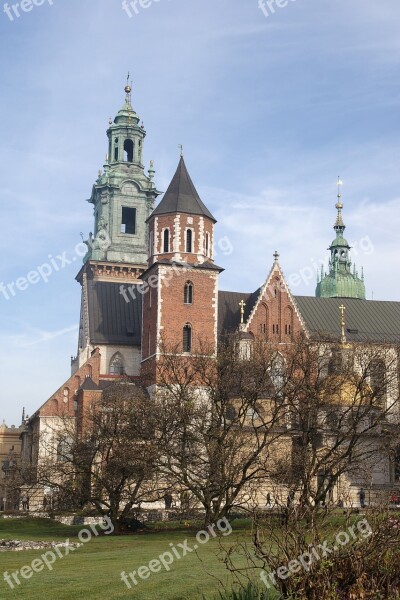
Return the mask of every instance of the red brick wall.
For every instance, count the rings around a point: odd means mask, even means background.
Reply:
[[[96,349],[86,363],[57,390],[45,403],[39,410],[40,416],[49,416],[68,415],[72,416],[75,414],[74,405],[74,401],[78,398],[75,394],[86,377],[90,376],[95,383],[99,384],[100,368],[100,351]],[[68,391],[68,395],[63,394],[65,390]],[[66,397],[68,402],[63,402]]]
[[[282,276],[279,271],[275,271],[270,279],[269,284],[264,293],[263,297],[249,323],[249,332],[270,342],[283,343],[290,343],[296,335],[303,331],[303,327],[290,297],[285,287]]]
[[[179,252],[182,256],[183,260],[189,262],[197,262],[197,254],[204,254],[206,236],[207,232],[209,236],[209,255],[213,255],[212,253],[214,223],[206,217],[194,216],[183,214],[179,214],[180,232],[177,248],[175,249],[175,220],[177,215],[173,214],[171,215],[162,215],[152,218],[149,224],[149,235],[153,237],[153,244],[151,250],[152,256],[155,255],[164,259],[172,259],[175,252]],[[185,232],[188,228],[192,229],[194,233],[193,240],[193,253],[190,254],[186,253],[186,239]],[[164,229],[169,229],[170,235],[169,239],[170,249],[170,253],[164,253],[163,248]],[[203,237],[203,241],[201,241],[201,222],[203,225],[202,233]],[[191,223],[188,222],[188,217],[192,219]],[[212,260],[211,256],[207,259]]]
[[[155,353],[158,336],[169,350],[183,351],[183,329],[186,324],[190,324],[192,328],[192,353],[196,353],[205,348],[209,351],[215,352],[216,312],[214,304],[216,300],[216,273],[208,270],[188,270],[175,268],[162,265],[156,265],[144,276],[144,281],[150,282],[152,275],[154,280],[160,276],[160,292],[151,286],[152,299],[150,308],[150,291],[144,296],[143,311],[142,356],[142,370],[145,377],[155,380],[155,360],[145,361]],[[184,286],[189,280],[193,285],[193,304],[184,304]],[[148,340],[150,330],[150,354]]]

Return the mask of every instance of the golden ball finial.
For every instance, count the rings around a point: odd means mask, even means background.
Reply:
[[[130,94],[132,90],[130,85],[128,83],[125,87],[125,92],[128,94]]]

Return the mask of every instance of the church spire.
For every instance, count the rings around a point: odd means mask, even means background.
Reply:
[[[334,228],[337,234],[343,235],[344,231],[346,227],[344,223],[342,215],[342,211],[344,206],[342,202],[341,187],[343,183],[338,176],[337,188],[338,186],[337,201],[335,207],[337,210],[337,217],[335,223]]]
[[[352,264],[350,257],[350,246],[348,242],[344,237],[344,232],[346,228],[343,218],[342,212],[344,207],[342,200],[341,187],[343,184],[339,176],[337,183],[338,190],[337,193],[337,201],[335,205],[337,212],[334,228],[336,236],[329,248],[331,254],[329,262],[329,273],[325,274],[321,273],[321,280],[317,283],[316,294],[317,297],[343,297],[360,298],[365,299],[365,288],[363,278],[359,278],[354,266],[353,267],[353,273],[351,268]]]

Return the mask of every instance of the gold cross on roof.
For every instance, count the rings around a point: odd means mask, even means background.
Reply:
[[[239,303],[239,304],[241,315],[241,324],[245,323],[244,322],[244,311],[246,304],[243,300]]]
[[[339,309],[341,313],[341,341],[342,343],[346,343],[345,326],[345,312],[346,308],[343,303],[342,303]]]

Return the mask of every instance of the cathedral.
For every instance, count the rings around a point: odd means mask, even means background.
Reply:
[[[222,334],[238,332],[244,341],[259,338],[277,345],[291,344],[300,332],[312,339],[346,340],[349,344],[392,344],[394,349],[400,341],[400,302],[366,300],[364,277],[352,264],[349,244],[346,240],[342,198],[338,193],[328,272],[319,274],[315,297],[293,296],[281,269],[277,251],[271,258],[271,268],[262,287],[247,293],[219,290],[219,276],[224,268],[214,263],[214,241],[216,220],[199,195],[182,156],[168,188],[160,201],[152,161],[147,170],[142,162],[146,132],[132,105],[131,88],[127,83],[124,103],[107,130],[108,150],[105,164],[93,186],[89,202],[93,205],[94,226],[86,241],[87,251],[76,279],[82,289],[77,354],[71,361],[71,375],[49,399],[25,422],[22,437],[22,460],[33,465],[40,460],[40,437],[49,431],[58,415],[65,412],[73,417],[84,404],[98,398],[110,383],[122,377],[138,378],[147,371],[149,391],[157,385],[157,362],[160,357],[160,340],[179,346],[182,355],[195,354],[204,342],[216,353]],[[398,484],[399,472],[388,462],[375,473],[374,485],[388,487]]]

